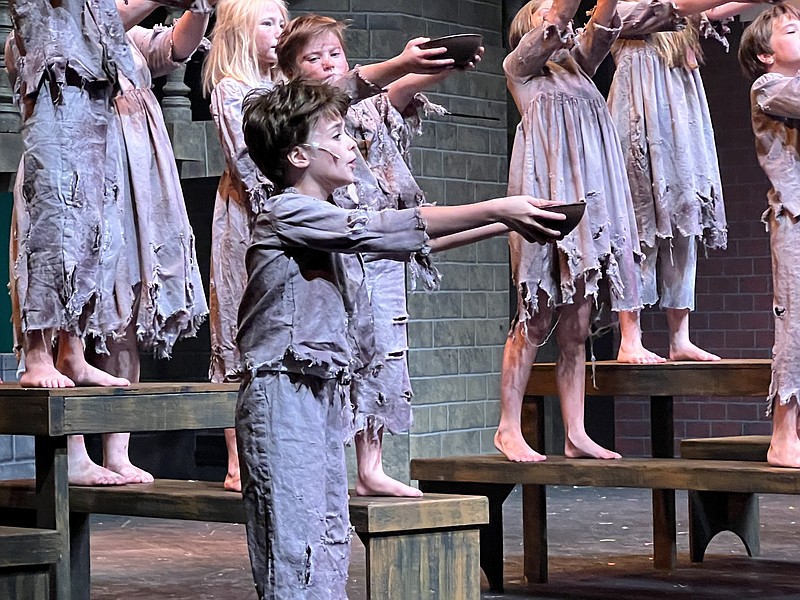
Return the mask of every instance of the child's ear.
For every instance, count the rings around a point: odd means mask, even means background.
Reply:
[[[288,161],[293,167],[302,169],[308,167],[310,160],[307,150],[303,146],[299,145],[291,149],[287,156]]]
[[[758,60],[765,65],[768,69],[771,68],[774,63],[774,54],[768,53],[762,53],[757,55]]]

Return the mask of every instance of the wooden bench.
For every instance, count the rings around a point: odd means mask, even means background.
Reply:
[[[34,600],[45,600],[50,594],[49,568],[61,559],[61,541],[59,532],[54,530],[31,528],[0,526],[0,598],[6,599],[19,598]]]
[[[709,543],[721,531],[731,531],[741,539],[749,556],[758,556],[760,552],[760,541],[759,532],[760,520],[758,495],[754,493],[741,493],[726,491],[704,491],[688,490],[688,501],[690,557],[692,562],[702,562]],[[770,440],[770,436],[751,435],[710,438],[684,439],[680,444],[681,458],[700,460],[727,460],[757,462],[766,462]]]
[[[481,565],[494,592],[503,589],[503,545],[502,504],[516,484],[535,488],[543,498],[546,485],[643,488],[655,490],[674,489],[752,493],[800,494],[800,470],[772,467],[764,463],[683,459],[634,458],[614,460],[574,459],[552,456],[545,461],[536,463],[514,463],[497,454],[429,459],[412,459],[411,464],[411,478],[419,480],[420,488],[427,492],[485,495],[489,500],[489,524],[481,529]],[[547,581],[547,515],[544,503],[526,504],[523,497],[523,543],[526,563],[546,566],[543,573],[526,574],[529,582]],[[667,512],[653,512],[654,530],[669,532],[673,546],[676,542],[675,514]]]
[[[767,397],[771,374],[771,359],[724,359],[712,362],[671,362],[649,365],[636,365],[607,361],[598,361],[586,364],[586,396],[643,396],[649,398],[650,410],[652,456],[658,458],[674,458],[675,443],[673,413],[673,399],[677,396],[748,397]],[[522,410],[523,433],[533,449],[543,452],[545,431],[544,396],[557,396],[554,363],[537,363],[532,366]],[[654,566],[661,569],[673,569],[677,563],[677,548],[675,540],[675,493],[669,489],[654,489],[652,495],[654,519],[653,526]],[[537,526],[532,515],[545,515],[544,489],[523,487],[523,508],[529,516],[529,527],[534,530]],[[546,555],[525,549],[524,574],[529,581],[546,581],[547,575]]]
[[[350,495],[350,516],[352,524],[366,548],[367,597],[376,600],[405,600],[411,598],[453,598],[478,600],[480,595],[479,526],[488,523],[488,503],[486,498],[476,496],[428,494],[421,498],[363,497]],[[94,513],[125,516],[244,523],[244,510],[240,495],[225,491],[218,482],[159,480],[153,483],[110,487],[69,487],[72,581],[72,598],[81,600],[90,598],[90,515]],[[20,511],[30,510],[35,504],[35,485],[31,480],[0,481],[0,506]]]

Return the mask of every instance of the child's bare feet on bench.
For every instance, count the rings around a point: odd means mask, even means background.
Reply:
[[[68,481],[70,485],[87,486],[98,486],[121,485],[125,484],[124,478],[120,475],[93,462],[86,451],[83,436],[69,436],[68,441]]]
[[[228,471],[225,478],[223,485],[224,489],[228,491],[238,492],[242,492],[241,485],[240,470],[237,468],[235,472]]]
[[[622,456],[618,453],[604,448],[595,442],[584,433],[583,434],[573,435],[567,434],[565,441],[565,456],[571,458],[586,458],[609,459],[618,459]]]
[[[360,472],[359,473],[355,487],[356,495],[361,496],[383,496],[406,497],[423,497],[423,492],[418,489],[403,483],[386,475],[382,467],[368,473]]]
[[[800,409],[796,398],[791,398],[787,403],[781,403],[780,398],[776,397],[773,401],[772,413],[773,425],[773,430],[767,455],[768,464],[775,466],[800,468],[800,438],[798,434],[798,416]]]
[[[503,431],[499,427],[494,437],[494,446],[511,461],[516,462],[538,462],[546,460],[546,456],[542,455],[535,451],[529,446],[520,432]]]
[[[722,360],[719,356],[701,349],[690,341],[689,332],[689,309],[679,309],[669,308],[665,310],[667,318],[669,331],[669,356],[671,360],[678,361],[682,360],[689,361],[703,361],[705,362]]]
[[[674,361],[696,361],[703,362],[718,361],[722,358],[705,350],[688,341],[682,344],[671,345],[669,353],[670,359]]]
[[[104,436],[104,466],[108,469],[120,475],[123,479],[123,483],[150,483],[154,481],[153,476],[148,472],[135,466],[130,462],[128,450],[130,434],[126,433],[115,433]]]

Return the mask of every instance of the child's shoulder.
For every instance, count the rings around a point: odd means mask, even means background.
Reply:
[[[790,77],[776,72],[766,73],[762,75],[753,82],[751,89],[755,91],[759,90],[784,80],[791,79]]]

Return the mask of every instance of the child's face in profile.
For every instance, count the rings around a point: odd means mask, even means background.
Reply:
[[[356,144],[352,138],[346,133],[344,122],[341,115],[322,115],[310,132],[308,142],[302,145],[309,151],[309,163],[305,173],[305,177],[312,180],[328,195],[337,188],[353,183],[356,156],[355,152]]]
[[[275,51],[278,39],[285,26],[284,16],[276,3],[272,2],[267,2],[263,7],[257,21],[256,40],[256,44],[258,55],[259,65],[263,72],[277,63],[277,56]]]
[[[332,32],[328,32],[309,41],[299,54],[296,64],[295,76],[302,78],[329,83],[346,73],[349,69],[346,56],[338,37]]]
[[[800,20],[787,15],[774,21],[772,27],[772,36],[770,42],[772,49],[772,54],[758,56],[766,64],[770,72],[779,72],[792,77],[800,68]]]

